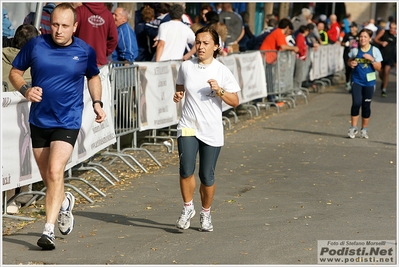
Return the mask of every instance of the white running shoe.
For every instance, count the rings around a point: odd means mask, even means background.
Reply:
[[[58,227],[61,233],[61,234],[66,235],[70,234],[72,232],[74,225],[74,218],[72,212],[73,206],[74,208],[75,199],[72,193],[68,192],[65,193],[67,199],[69,200],[69,204],[68,208],[64,211],[65,210],[60,210],[58,218]]]
[[[179,218],[176,222],[176,227],[180,229],[188,229],[190,226],[190,222],[191,218],[193,218],[195,214],[196,213],[194,209],[186,209],[184,207]]]
[[[368,130],[366,129],[361,129],[360,133],[362,138],[368,139],[369,138],[368,134]]]
[[[355,138],[355,137],[358,132],[357,128],[352,126],[351,126],[348,132],[348,136],[352,139]]]
[[[207,214],[203,212],[201,212],[200,215],[200,226],[201,224],[199,231],[208,232],[212,232],[213,230],[213,225],[211,220],[211,216],[210,213]]]

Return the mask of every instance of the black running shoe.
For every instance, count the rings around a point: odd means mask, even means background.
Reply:
[[[37,240],[37,245],[40,247],[44,250],[51,250],[55,249],[55,236],[47,236],[49,235],[42,234],[42,235],[38,241]]]

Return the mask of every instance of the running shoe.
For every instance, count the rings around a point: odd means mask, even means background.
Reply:
[[[68,192],[65,193],[67,199],[69,200],[69,205],[67,209],[65,210],[60,210],[58,218],[58,227],[61,233],[61,234],[66,235],[70,234],[73,229],[74,225],[74,217],[72,213],[72,210],[74,206],[75,200],[75,199],[72,193]]]
[[[196,213],[194,209],[186,209],[184,207],[179,218],[176,222],[176,227],[180,229],[188,229],[190,226],[190,222],[191,218],[193,218],[195,214]]]
[[[386,90],[382,90],[381,93],[382,98],[383,97],[387,97]]]
[[[353,126],[351,126],[348,132],[348,136],[352,139],[355,138],[355,137],[358,132],[357,128]]]
[[[346,89],[349,93],[351,90],[351,86],[350,82],[347,82],[346,85]]]
[[[53,233],[48,235],[46,234],[42,234],[39,240],[37,241],[37,245],[40,247],[44,250],[51,250],[55,249],[55,236]]]
[[[213,225],[211,220],[211,216],[210,213],[207,214],[203,212],[201,212],[200,215],[200,226],[199,231],[208,232],[212,232],[213,230]]]
[[[360,134],[362,138],[368,139],[369,138],[368,134],[368,130],[366,129],[361,129]]]

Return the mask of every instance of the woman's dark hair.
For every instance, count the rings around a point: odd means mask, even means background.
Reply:
[[[359,37],[362,32],[365,32],[369,35],[370,39],[373,35],[373,31],[369,29],[363,28],[359,33]]]
[[[195,34],[196,38],[199,33],[208,33],[211,35],[214,42],[218,47],[214,53],[213,52],[213,57],[216,58],[220,51],[219,35],[215,29],[211,26],[207,26],[200,28]]]
[[[162,2],[158,4],[156,8],[156,10],[158,13],[165,14],[169,12],[170,5],[167,3],[162,3]]]
[[[213,11],[210,11],[205,14],[205,15],[207,22],[207,23],[211,24],[219,22],[219,16],[217,12]]]
[[[13,41],[13,47],[20,49],[31,39],[39,35],[39,33],[35,26],[31,25],[20,25],[17,29],[14,36]]]

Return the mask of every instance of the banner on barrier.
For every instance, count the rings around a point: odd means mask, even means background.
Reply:
[[[1,114],[2,118],[2,191],[4,191],[37,182],[42,180],[32,151],[29,124],[28,120],[30,104],[22,95],[17,92],[2,92],[3,101]],[[100,69],[100,74],[102,85],[102,100],[104,104],[104,110],[107,116],[104,122],[100,124],[95,122],[95,114],[92,107],[92,101],[87,86],[87,82],[85,82],[84,99],[85,106],[83,114],[82,126],[71,157],[66,167],[66,170],[86,160],[98,152],[109,146],[116,142],[112,111],[111,91],[108,73],[109,73],[108,67],[104,67]]]
[[[175,65],[174,69],[172,69],[172,64],[168,61],[163,62],[135,62],[135,64],[139,65],[140,89],[140,111],[139,130],[142,131],[152,129],[161,129],[178,123],[178,119],[177,112],[179,105],[173,101],[173,96],[175,92],[175,80],[173,73],[177,74],[178,70]]]
[[[346,64],[343,61],[343,57],[344,47],[338,44],[331,45],[319,46],[317,50],[313,50],[313,58],[309,75],[310,82],[311,81],[326,77],[344,69]]]
[[[235,54],[224,57],[217,58],[228,67],[232,72],[240,86],[241,90],[239,94],[240,103],[245,103],[259,98],[266,97],[267,95],[266,79],[261,53],[258,51],[249,53]],[[231,108],[230,106],[227,107]]]

